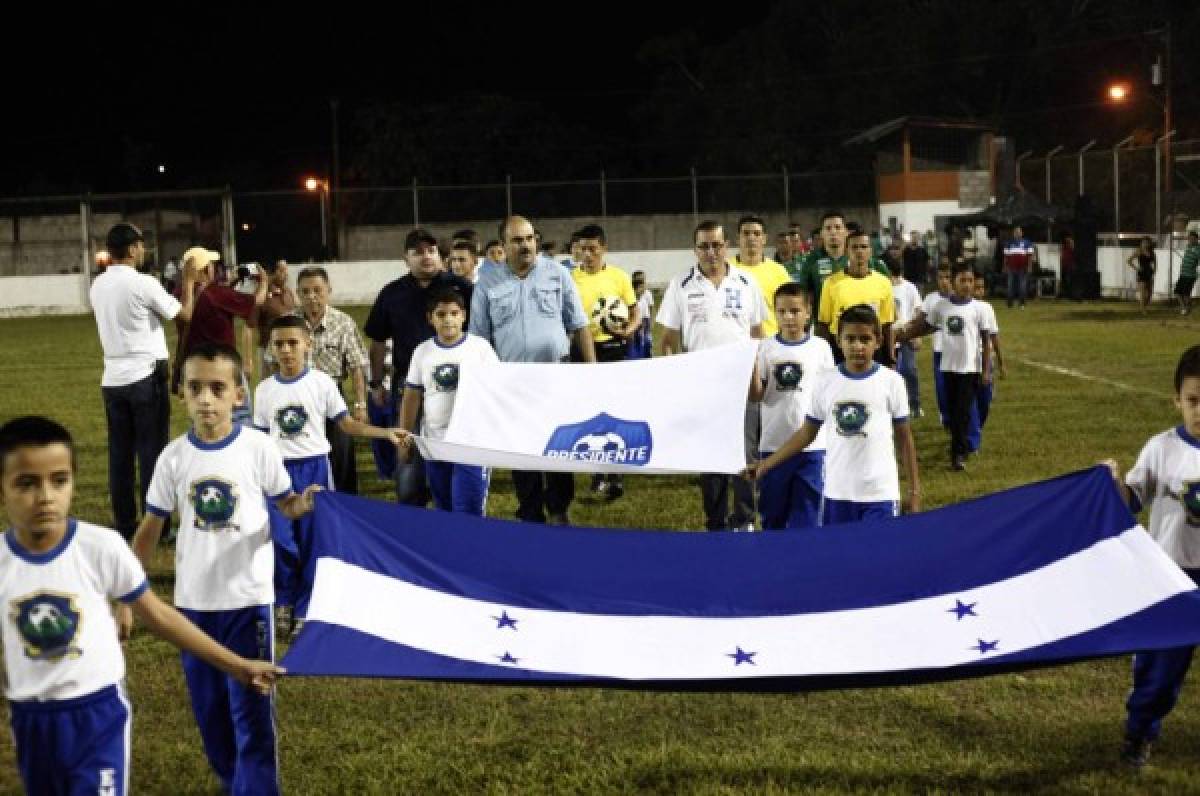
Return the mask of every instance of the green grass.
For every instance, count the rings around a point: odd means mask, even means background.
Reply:
[[[279,688],[280,753],[284,788],[293,793],[451,793],[626,792],[775,793],[1041,791],[1084,793],[1199,792],[1200,709],[1186,690],[1146,771],[1135,777],[1115,763],[1128,680],[1128,660],[1119,659],[951,684],[795,695],[661,694],[597,690],[511,688],[341,679],[286,679]],[[1180,350],[1196,341],[1200,325],[1162,310],[1143,318],[1132,305],[1042,303],[1021,312],[998,308],[1009,375],[999,386],[981,454],[963,475],[947,471],[947,438],[936,424],[927,345],[920,355],[926,416],[915,424],[927,509],[1091,465],[1110,454],[1128,467],[1148,436],[1179,421],[1170,400],[1172,371]],[[87,520],[108,523],[103,410],[99,389],[100,355],[93,322],[86,318],[0,320],[0,419],[34,411],[66,421],[81,441],[76,513]],[[126,646],[135,713],[133,786],[142,793],[216,793],[218,788],[203,759],[174,649],[142,632]],[[629,478],[627,497],[611,506],[589,502],[582,476],[572,518],[580,524],[688,529],[703,527],[698,488],[686,478]],[[8,734],[0,732],[0,793],[18,789]],[[494,516],[510,516],[516,507],[508,477],[499,475],[489,509]],[[1134,391],[1046,371],[1021,362],[1047,363],[1138,388]],[[151,569],[159,592],[169,591],[171,555],[164,549]],[[359,460],[368,494],[385,498],[389,485],[376,482],[365,455]],[[173,412],[177,431],[185,425],[181,406]]]

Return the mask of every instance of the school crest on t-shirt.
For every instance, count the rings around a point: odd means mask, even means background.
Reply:
[[[447,392],[456,391],[459,379],[459,363],[444,363],[434,367],[432,374],[433,381],[436,387],[439,392]]]
[[[946,330],[949,334],[956,335],[960,335],[963,333],[964,325],[964,320],[961,316],[955,315],[947,317],[946,324]]]
[[[232,521],[236,511],[238,500],[236,488],[233,483],[215,476],[203,478],[193,482],[189,490],[189,500],[195,515],[195,528],[202,531],[211,531],[240,530],[239,526]]]
[[[847,437],[866,436],[864,429],[869,418],[869,410],[865,403],[858,401],[844,401],[833,404],[832,414],[838,435]]]
[[[276,410],[275,416],[276,422],[280,430],[281,439],[291,439],[302,435],[308,422],[307,410],[301,405],[289,405]]]
[[[1180,500],[1185,512],[1185,517],[1188,525],[1194,527],[1200,527],[1200,480],[1183,482],[1180,495]]]
[[[75,658],[82,655],[82,650],[73,644],[77,636],[82,616],[73,595],[44,591],[40,591],[12,602],[11,617],[21,637],[26,655],[34,660],[57,661],[67,657]]]
[[[778,390],[783,391],[793,391],[797,389],[803,377],[803,366],[797,362],[780,362],[775,364],[773,371],[774,380]]]

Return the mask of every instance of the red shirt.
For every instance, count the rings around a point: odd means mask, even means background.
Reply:
[[[209,283],[201,289],[196,298],[192,316],[188,325],[186,338],[181,349],[180,361],[196,346],[204,342],[222,343],[236,348],[234,317],[249,319],[255,308],[255,298],[253,294],[245,294],[224,285]]]

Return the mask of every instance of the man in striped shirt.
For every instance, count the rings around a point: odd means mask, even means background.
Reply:
[[[300,301],[296,313],[306,320],[312,340],[312,366],[330,376],[344,393],[344,381],[348,375],[352,381],[353,401],[347,403],[355,420],[367,422],[366,368],[369,361],[367,352],[353,319],[345,313],[329,305],[330,285],[327,271],[320,267],[308,267],[298,274],[297,285]],[[326,435],[331,446],[330,463],[336,491],[357,495],[357,473],[353,438],[346,434],[334,422],[326,422]]]

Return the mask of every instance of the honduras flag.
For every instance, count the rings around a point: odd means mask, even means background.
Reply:
[[[544,683],[662,689],[793,690],[967,677],[1026,667],[1200,642],[1200,592],[1138,524],[1120,499],[1105,468],[1096,468],[922,514],[806,531],[720,534],[543,527],[403,507],[330,493],[316,496],[316,587],[304,629],[283,662],[292,674],[385,677],[501,683]]]

